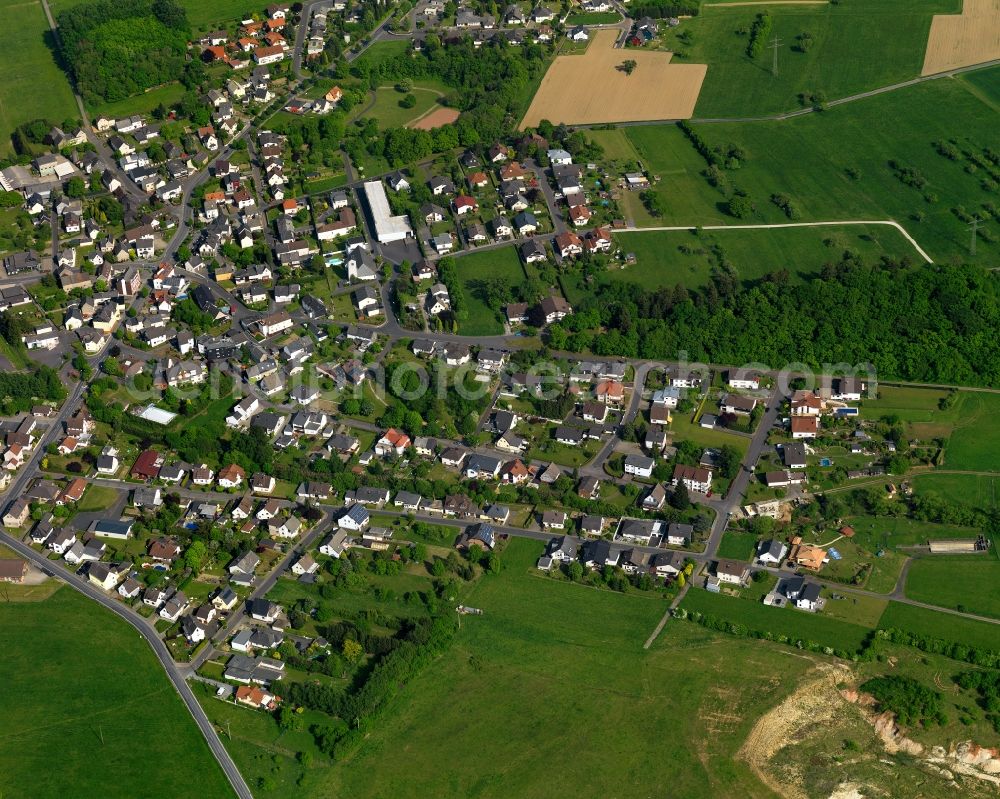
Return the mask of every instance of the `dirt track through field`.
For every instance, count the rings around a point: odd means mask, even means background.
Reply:
[[[594,34],[594,39],[585,54],[558,56],[547,72],[521,124],[522,128],[534,126],[544,118],[554,123],[587,124],[631,121],[687,119],[691,117],[707,70],[704,64],[672,64],[670,53],[614,48],[619,33],[618,29],[601,29]],[[629,76],[618,68],[627,59],[635,60],[637,66]]]
[[[921,75],[930,75],[961,67],[986,62],[1000,58],[1000,0],[964,0],[963,9],[961,15],[935,15],[932,21]]]

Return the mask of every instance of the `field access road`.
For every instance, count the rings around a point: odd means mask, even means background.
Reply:
[[[825,108],[830,108],[838,106],[916,85],[941,78],[952,77],[965,73],[1000,65],[1000,58],[989,61],[961,67],[930,75],[921,76],[830,101],[825,104]],[[794,118],[817,112],[818,108],[810,107],[785,113],[760,117],[704,118],[693,118],[689,121],[696,123],[740,123],[764,121],[780,121]],[[640,124],[656,124],[646,122]]]
[[[130,625],[147,641],[187,709],[199,727],[213,755],[220,765],[238,797],[242,799],[253,799],[250,789],[223,745],[212,725],[164,643],[138,615],[123,606],[108,594],[81,577],[58,566],[55,570],[47,559],[20,541],[1,531],[0,540],[45,573],[63,582],[122,618]]]
[[[896,229],[914,248],[921,257],[929,264],[935,263],[930,257],[909,233],[896,220],[837,220],[807,222],[731,225],[679,226],[661,226],[639,227],[632,226],[621,230],[628,233],[651,232],[678,232],[703,230],[708,231],[753,230],[822,227],[853,226],[873,225],[878,226],[887,226]]]

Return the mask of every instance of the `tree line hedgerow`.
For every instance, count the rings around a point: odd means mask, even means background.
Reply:
[[[766,12],[762,12],[757,14],[749,32],[750,37],[747,47],[747,55],[751,58],[757,58],[763,54],[764,50],[768,43],[768,38],[773,30],[773,20],[770,14]]]
[[[1000,669],[1000,652],[980,647],[976,647],[893,628],[880,628],[868,634],[858,649],[850,650],[831,646],[831,642],[813,641],[789,634],[775,633],[769,630],[762,630],[741,622],[679,607],[672,611],[673,618],[690,621],[712,630],[744,638],[773,641],[809,651],[820,652],[847,660],[865,661],[877,658],[879,645],[883,642],[912,647],[920,651],[942,655],[951,659],[990,669]]]
[[[671,0],[643,0],[639,6],[630,6],[630,14],[633,19],[639,20],[645,17],[660,19],[687,16],[697,16],[700,9],[698,3],[678,3]]]

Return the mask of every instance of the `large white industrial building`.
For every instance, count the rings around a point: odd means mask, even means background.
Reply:
[[[382,181],[369,181],[364,183],[364,189],[368,207],[378,240],[382,245],[406,239],[414,234],[405,215],[392,216],[389,204]]]

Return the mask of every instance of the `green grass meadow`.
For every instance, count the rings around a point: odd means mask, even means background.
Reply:
[[[436,81],[422,81],[414,84],[412,91],[417,103],[413,108],[404,108],[400,104],[406,94],[399,92],[392,86],[379,86],[374,93],[374,99],[370,106],[368,102],[357,107],[355,117],[369,117],[377,119],[382,129],[405,126],[435,108],[438,100],[443,94],[443,87]]]
[[[180,4],[185,7],[188,19],[193,30],[197,31],[213,29],[220,27],[230,28],[240,21],[251,17],[264,18],[267,3],[262,4],[259,0],[180,0]]]
[[[983,616],[1000,617],[1000,561],[990,553],[963,556],[934,556],[913,560],[908,572],[905,591],[907,598]],[[998,646],[994,648],[1000,648],[1000,627],[997,631]]]
[[[378,42],[369,47],[354,63],[357,64],[366,64],[374,66],[378,65],[407,52],[409,48],[409,44],[405,39]]]
[[[640,156],[632,142],[625,128],[595,128],[587,131],[586,137],[601,146],[607,159],[623,162],[633,162],[639,160]]]
[[[94,117],[101,116],[116,117],[133,114],[149,114],[161,104],[169,107],[179,102],[185,91],[184,86],[177,81],[153,88],[145,92],[110,103],[105,103],[88,108],[88,112]]]
[[[905,422],[929,422],[940,418],[939,403],[949,395],[947,390],[880,384],[877,391],[879,396],[864,400],[859,412],[862,418],[877,419],[887,416],[895,416]]]
[[[954,429],[946,444],[945,457],[945,468],[973,471],[997,472],[1000,468],[999,452],[1000,444],[1000,395],[981,392],[961,392],[955,407],[957,414]]]
[[[693,225],[724,224],[730,221],[721,208],[723,197],[700,175],[707,165],[676,125],[643,125],[628,128],[624,131],[641,164],[652,176],[651,180],[658,179],[654,186],[665,212],[662,218],[652,219],[643,209],[636,192],[625,192],[626,208],[633,212],[636,226],[665,225]],[[623,144],[613,143],[613,147],[623,153],[627,152]],[[596,130],[594,134],[604,133]]]
[[[4,695],[4,733],[0,747],[0,769],[5,799],[39,799],[92,796],[113,797],[163,796],[176,799],[232,796],[231,790],[196,726],[148,646],[130,626],[65,586],[43,602],[0,604],[0,626],[4,634],[4,653],[0,661],[0,680]]]
[[[1000,445],[1000,394],[978,391],[958,391],[953,403],[942,409],[938,405],[949,396],[949,391],[905,386],[879,386],[877,399],[866,400],[862,406],[862,416],[871,419],[894,417],[907,424],[909,434],[922,439],[942,439],[945,443],[944,469],[999,474],[997,452]],[[995,488],[990,474],[972,484],[973,475],[926,474],[916,477],[916,485],[932,491],[936,485],[939,493],[969,505],[982,501],[992,507],[995,501]]]
[[[961,207],[971,214],[996,197],[982,186],[982,175],[967,173],[961,164],[936,153],[933,144],[940,140],[956,139],[960,145],[977,151],[996,139],[991,121],[996,114],[959,81],[938,80],[784,122],[743,125],[704,125],[697,128],[710,144],[737,143],[749,153],[745,164],[731,179],[749,192],[757,207],[760,221],[784,221],[784,216],[768,199],[773,192],[789,195],[804,221],[848,219],[896,219],[936,261],[994,263],[999,247],[980,240],[976,258],[970,258],[967,225],[952,210]],[[893,162],[918,171],[927,184],[923,191],[902,184],[889,164]],[[857,179],[847,172],[856,169]]]
[[[898,257],[915,254],[912,248],[894,228],[875,226],[844,226],[837,227],[759,230],[705,231],[659,231],[616,233],[615,237],[622,250],[635,254],[637,263],[619,270],[611,270],[602,278],[610,282],[632,282],[650,290],[678,284],[691,288],[704,285],[709,281],[720,250],[745,282],[753,282],[771,273],[786,270],[792,282],[805,280],[819,273],[824,264],[838,262],[845,250],[860,254],[870,261],[884,254]]]
[[[986,511],[992,511],[997,508],[998,492],[1000,488],[1000,476],[992,476],[972,474],[929,473],[913,476],[912,483],[916,494],[935,494],[949,501]]]
[[[659,594],[617,593],[542,576],[535,568],[542,544],[515,537],[503,549],[501,574],[484,576],[463,593],[462,603],[482,609],[482,616],[464,616],[453,647],[398,691],[360,746],[339,762],[329,761],[317,751],[307,730],[323,718],[307,711],[298,730],[283,732],[266,715],[219,702],[203,689],[199,698],[215,722],[233,733],[223,739],[259,797],[332,796],[463,799],[467,797],[544,799],[556,795],[591,797],[623,796],[622,787],[644,784],[652,771],[679,796],[773,797],[737,754],[756,720],[795,689],[796,677],[809,667],[792,647],[716,634],[688,621],[669,620],[650,649],[642,646],[668,606]],[[878,599],[834,600],[831,614],[816,615],[691,589],[682,606],[760,629],[854,651],[877,623],[995,647],[996,632],[988,626]],[[287,604],[310,590],[290,581],[279,581]],[[907,672],[925,659],[905,648],[898,657]],[[551,769],[568,753],[586,768]],[[489,757],[456,757],[456,749],[489,753]],[[297,765],[294,752],[311,754]]]
[[[666,609],[665,601],[640,595],[622,595],[543,578],[533,568],[541,547],[535,542],[512,540],[503,555],[504,569],[500,576],[482,579],[464,601],[485,611],[482,617],[467,617],[451,651],[404,688],[360,750],[325,777],[328,795],[367,797],[481,797],[622,796],[623,786],[644,783],[652,771],[678,795],[700,797],[735,791],[746,797],[771,796],[734,755],[757,715],[785,695],[792,685],[781,681],[746,682],[740,675],[777,673],[792,666],[790,654],[760,643],[721,638],[690,624],[669,622],[655,645],[646,652],[641,646]],[[488,752],[488,756],[456,757],[456,749]],[[551,768],[568,757],[584,767]]]
[[[78,117],[79,113],[67,78],[56,62],[54,53],[50,46],[50,30],[40,3],[26,3],[13,0],[0,0],[0,12],[9,31],[13,32],[0,55],[0,72],[3,76],[0,92],[0,157],[12,154],[10,135],[19,124],[39,118],[47,119],[55,124]]]
[[[902,547],[922,546],[933,540],[974,537],[978,532],[974,528],[920,521],[903,517],[854,516],[845,520],[855,531],[854,541],[874,552],[883,547],[887,549]]]
[[[694,113],[697,118],[756,116],[792,111],[799,107],[799,93],[823,92],[829,100],[892,84],[920,75],[932,17],[936,13],[960,13],[961,0],[847,0],[841,3],[768,7],[774,25],[768,41],[777,36],[782,44],[778,52],[778,72],[773,74],[773,51],[766,48],[761,56],[752,60],[746,53],[749,37],[746,33],[761,7],[715,7],[704,3],[700,16],[686,21],[666,35],[666,45],[677,53],[675,61],[708,64],[708,72]],[[811,34],[810,44],[802,52],[800,35]]]
[[[1000,71],[995,70],[978,70],[960,75],[957,79],[963,83],[985,103],[993,107],[995,111],[1000,111]]]
[[[909,434],[922,439],[942,439],[945,443],[944,469],[974,472],[1000,473],[996,454],[1000,441],[1000,395],[984,391],[958,390],[953,401],[944,402],[952,392],[947,390],[902,386],[879,385],[877,398],[865,400],[861,408],[861,417],[871,419],[895,418],[907,425]],[[934,476],[935,481],[945,476]]]
[[[965,215],[989,216],[983,205],[996,202],[982,170],[966,171],[966,159],[951,160],[935,151],[935,142],[954,140],[957,147],[978,155],[995,140],[995,108],[983,100],[983,90],[973,91],[966,81],[941,79],[877,96],[802,117],[772,122],[704,124],[694,126],[709,146],[738,146],[746,153],[739,169],[724,171],[730,187],[746,191],[756,208],[749,217],[737,220],[725,215],[723,205],[728,195],[711,187],[701,175],[705,165],[675,126],[636,126],[627,131],[646,168],[661,179],[654,188],[665,210],[663,217],[654,221],[635,218],[638,225],[785,223],[789,219],[770,199],[775,193],[788,196],[797,212],[797,221],[894,220],[902,224],[936,262],[948,264],[966,261],[991,267],[1000,253],[1000,229],[995,221],[985,223],[991,242],[980,236],[975,258],[969,254],[970,237]],[[924,184],[922,189],[903,184],[889,163],[915,171]],[[976,74],[991,83],[1000,72],[995,68]],[[876,234],[879,242],[891,241],[885,231]]]
[[[775,608],[744,599],[691,589],[680,605],[690,612],[698,612],[746,625],[749,629],[770,632],[775,636],[784,635],[794,639],[800,639],[851,652],[858,651],[870,631],[868,627],[817,614],[790,608]]]
[[[525,274],[514,245],[480,252],[473,252],[455,259],[456,270],[463,283],[466,306],[468,310],[467,318],[460,322],[459,334],[472,336],[483,335],[497,335],[503,333],[503,325],[496,314],[482,299],[478,286],[482,281],[496,277],[506,278],[512,286],[517,286],[525,280]]]

